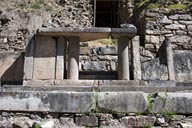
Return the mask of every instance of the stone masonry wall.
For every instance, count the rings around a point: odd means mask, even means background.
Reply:
[[[93,22],[93,17],[92,0],[77,0],[73,1],[69,0],[52,0],[53,3],[49,3],[51,0],[47,1],[42,0],[30,1],[27,0],[23,1],[12,1],[7,3],[13,3],[9,10],[5,5],[1,3],[0,6],[0,52],[17,52],[24,51],[30,37],[41,27],[91,27]]]
[[[171,39],[173,49],[182,50],[192,50],[192,13],[190,12],[185,12],[187,13],[182,12],[172,13],[168,12],[165,10],[151,10],[146,12],[146,22],[145,41],[145,48],[152,51],[157,51],[162,43],[164,41],[165,37],[170,37]]]

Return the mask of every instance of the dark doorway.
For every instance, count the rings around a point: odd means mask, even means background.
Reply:
[[[112,1],[106,0],[96,0],[96,14],[95,21],[96,19],[95,26],[98,27],[119,27],[118,14],[118,6],[119,2],[116,0],[110,0]]]

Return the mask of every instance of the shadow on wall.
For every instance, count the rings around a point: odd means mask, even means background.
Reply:
[[[22,85],[23,77],[23,73],[24,75],[23,71],[24,67],[23,69],[24,63],[24,53],[0,53],[0,77],[1,85]]]

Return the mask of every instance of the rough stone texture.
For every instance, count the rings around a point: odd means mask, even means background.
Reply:
[[[14,84],[14,82],[22,81],[23,77],[23,72],[24,58],[24,54],[20,53],[13,53],[9,52],[11,53],[0,53],[0,81],[4,81],[11,82],[10,84]]]
[[[93,93],[89,92],[82,92],[84,93],[78,92],[73,92],[53,91],[43,91],[45,92],[39,91],[14,91],[14,93],[10,91],[1,91],[0,104],[0,110],[15,111],[28,111],[55,112],[78,113],[85,112],[89,112],[92,108],[94,103],[93,98]]]
[[[94,116],[87,116],[83,115],[85,116],[79,116],[75,117],[75,123],[80,126],[94,127],[98,127],[99,123],[98,117]]]
[[[174,51],[173,58],[174,56],[174,65],[176,76],[176,80],[179,81],[191,81],[192,79],[192,52],[190,51],[182,51],[176,50],[178,51]]]
[[[33,79],[40,80],[50,80],[55,79],[55,69],[56,51],[56,43],[52,37],[46,36],[39,36],[35,44],[36,48],[35,46],[34,59],[34,64]]]
[[[141,92],[102,92],[98,94],[98,105],[99,111],[104,112],[108,111],[111,112],[127,112],[125,113],[134,112],[145,112],[147,108],[147,102],[145,98],[145,94]]]
[[[145,61],[147,62],[142,63],[142,79],[145,80],[168,80],[168,75],[167,66],[165,64],[161,64],[159,58],[156,58],[149,61]]]
[[[157,97],[154,98],[156,99],[154,99],[152,104],[152,108],[151,112],[161,113],[162,112],[166,113],[167,112],[172,113],[176,113],[187,114],[185,113],[191,114],[192,112],[192,111],[191,107],[188,106],[191,106],[192,102],[192,94],[190,93],[158,93]]]

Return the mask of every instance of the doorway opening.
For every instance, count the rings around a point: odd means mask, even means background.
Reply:
[[[118,12],[119,8],[118,10],[119,1],[117,0],[96,0],[95,11],[96,11],[95,14],[95,27],[109,27],[113,28],[115,27],[119,27],[119,10]]]

